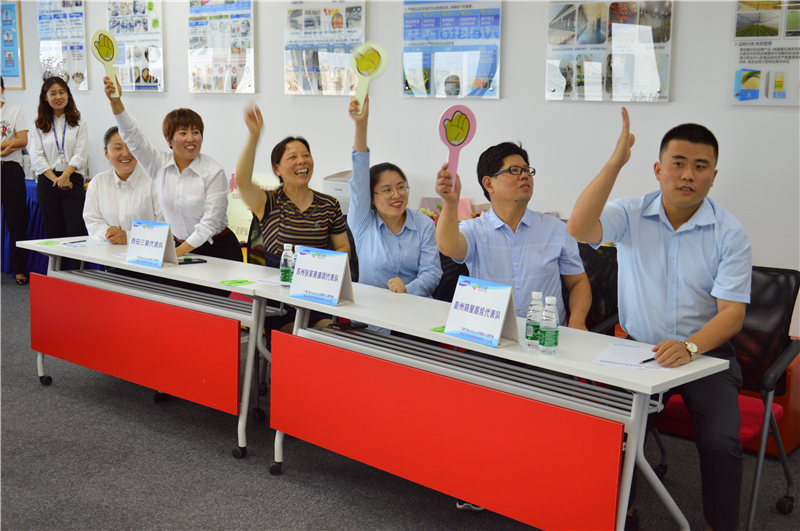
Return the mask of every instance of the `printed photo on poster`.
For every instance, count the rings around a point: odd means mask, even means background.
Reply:
[[[164,91],[163,36],[162,0],[112,0],[107,2],[107,14],[108,30],[113,34],[120,46],[120,53],[113,66],[123,91]]]
[[[190,92],[227,93],[255,93],[255,51],[253,43],[253,35],[255,31],[254,4],[251,0],[189,0],[189,43],[188,80]]]
[[[21,15],[21,9],[20,2],[4,2],[0,3],[1,9],[0,21],[2,30],[2,75],[5,87],[10,90],[19,89],[25,89],[25,83]]]
[[[466,4],[455,2],[422,2],[414,0],[408,0],[404,2],[403,41],[403,93],[415,97],[460,98],[473,97],[492,99],[499,99],[500,79],[499,72],[500,62],[501,2],[477,1]]]
[[[296,1],[286,5],[284,61],[284,93],[296,95],[354,95],[359,80],[350,67],[350,57],[352,50],[364,43],[365,31],[363,21],[365,2],[304,2]]]
[[[551,2],[548,11],[548,53],[546,63],[545,98],[549,100],[574,101],[620,101],[669,102],[669,83],[673,11],[676,5],[670,1],[650,1],[646,2],[572,2]]]
[[[87,66],[84,4],[83,0],[37,0],[36,4],[41,76],[43,80],[53,76],[60,77],[67,82],[71,90],[88,90],[87,75]]]

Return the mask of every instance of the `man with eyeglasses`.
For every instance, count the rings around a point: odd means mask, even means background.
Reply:
[[[606,241],[617,241],[619,268],[619,302],[621,327],[636,340],[654,344],[654,362],[672,369],[694,361],[699,354],[729,360],[729,369],[677,387],[664,394],[664,404],[672,394],[680,394],[694,421],[700,464],[704,515],[710,528],[718,531],[738,528],[742,473],[742,448],[738,437],[740,421],[738,396],[743,374],[728,340],[740,331],[750,297],[752,264],[750,241],[743,226],[723,206],[707,197],[717,175],[718,143],[712,132],[699,124],[683,124],[672,129],[663,137],[654,171],[661,189],[637,198],[624,198],[606,203],[623,166],[629,161],[634,141],[626,108],[622,109],[623,128],[612,157],[578,199],[567,226],[570,234],[595,246]],[[626,529],[638,527],[638,516],[630,509]],[[630,498],[635,499],[635,475]]]
[[[460,179],[456,177],[455,189],[452,185],[453,177],[447,170],[446,163],[437,174],[436,190],[443,200],[443,207],[437,222],[436,236],[439,250],[458,263],[466,263],[472,277],[512,286],[515,314],[525,318],[532,291],[540,291],[545,296],[556,296],[561,325],[567,324],[565,306],[562,297],[562,281],[569,292],[569,327],[586,330],[585,320],[591,304],[591,288],[583,266],[576,241],[567,233],[565,224],[556,217],[529,210],[527,206],[533,195],[535,169],[530,166],[527,152],[515,143],[505,142],[487,149],[481,156],[477,166],[478,181],[493,207],[481,217],[459,222],[457,212],[461,189]]]

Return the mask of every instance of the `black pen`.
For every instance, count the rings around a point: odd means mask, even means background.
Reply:
[[[79,240],[75,241],[72,241],[67,243],[73,244],[78,243],[82,243],[88,241],[86,240]]]
[[[644,360],[640,362],[638,363],[640,364],[644,364],[653,361],[655,361],[655,358],[649,358],[651,359]]]

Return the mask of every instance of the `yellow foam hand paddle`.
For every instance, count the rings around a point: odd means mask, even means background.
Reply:
[[[362,112],[364,99],[366,95],[370,81],[383,73],[387,65],[387,55],[383,47],[375,43],[367,42],[353,50],[351,57],[351,68],[358,78],[358,82],[355,97],[359,104],[359,110],[358,115]]]
[[[456,146],[462,144],[469,134],[470,126],[470,122],[468,117],[460,111],[457,111],[450,120],[445,120],[444,124],[448,141],[451,145]]]
[[[113,67],[114,62],[118,56],[119,46],[116,40],[112,34],[106,30],[100,29],[93,34],[91,40],[92,45],[91,48],[94,55],[99,61],[105,65],[106,70],[106,74],[114,83],[115,87],[115,91],[112,95],[112,97],[118,98],[120,93]]]
[[[381,56],[379,52],[370,46],[365,46],[366,49],[359,54],[356,59],[358,71],[363,75],[372,75],[377,69],[381,60]]]

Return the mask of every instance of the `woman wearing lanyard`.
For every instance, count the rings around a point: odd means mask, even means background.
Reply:
[[[28,140],[28,127],[19,106],[4,103],[4,99],[0,103],[0,122],[2,126],[2,188],[0,192],[0,198],[11,238],[11,263],[16,283],[23,286],[28,283],[27,269],[28,253],[26,249],[16,247],[16,242],[27,239],[27,230],[29,219],[24,171],[22,166],[23,160],[21,150],[27,146]],[[0,78],[0,84],[4,98],[4,81]]]
[[[331,248],[336,251],[350,253],[350,247],[346,232],[346,223],[336,198],[311,190],[308,185],[313,173],[314,163],[307,140],[300,138],[288,137],[276,145],[271,154],[272,170],[281,181],[281,187],[276,191],[264,191],[251,181],[257,146],[263,125],[263,119],[257,106],[246,109],[245,121],[250,134],[237,163],[236,175],[238,187],[242,198],[258,220],[264,241],[266,265],[277,269],[284,244],[301,245],[319,248]],[[290,311],[285,317],[271,320],[272,327],[291,333],[294,319],[294,312]],[[327,316],[319,312],[311,311],[310,322],[315,326],[325,325]]]
[[[109,77],[104,77],[105,92],[111,103],[121,138],[148,174],[153,178],[164,217],[169,224],[177,243],[176,252],[179,257],[191,253],[242,262],[243,258],[240,243],[234,234],[227,226],[227,203],[228,181],[222,167],[212,159],[200,153],[203,140],[204,125],[201,116],[189,109],[177,109],[169,113],[163,120],[162,129],[171,151],[167,152],[159,151],[139,130],[134,119],[127,113],[120,98],[111,98],[116,87]]]
[[[33,167],[38,174],[37,195],[47,238],[56,238],[70,236],[82,236],[87,234],[82,215],[85,197],[83,172],[88,158],[88,141],[87,124],[81,117],[68,86],[61,78],[51,77],[44,82],[40,94],[38,112],[33,133]]]
[[[428,216],[418,211],[407,209],[409,188],[407,180],[401,169],[394,164],[383,163],[370,167],[370,154],[367,144],[367,128],[369,112],[369,95],[364,100],[362,114],[358,114],[359,104],[355,98],[351,99],[349,112],[355,123],[355,134],[352,158],[353,174],[349,184],[351,202],[347,220],[355,239],[359,255],[359,282],[401,293],[407,293],[430,298],[443,276],[435,236],[435,226]]]

